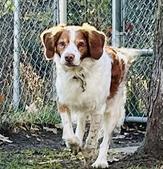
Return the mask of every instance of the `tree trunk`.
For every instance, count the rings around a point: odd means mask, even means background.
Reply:
[[[157,16],[156,23],[156,28],[154,46],[154,54],[155,58],[153,72],[150,88],[150,97],[149,114],[149,118],[147,127],[147,131],[144,143],[142,150],[146,153],[154,156],[155,157],[163,159],[163,0],[158,0],[158,9],[156,15]]]

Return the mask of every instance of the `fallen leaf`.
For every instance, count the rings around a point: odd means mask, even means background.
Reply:
[[[59,124],[55,124],[55,127],[58,129],[63,129],[63,127],[62,123],[57,123]]]
[[[55,134],[57,134],[57,129],[55,128],[43,127],[44,130],[52,132]]]
[[[4,136],[0,134],[0,139],[3,143],[4,142],[12,143],[14,141],[9,140],[9,138]]]
[[[56,159],[54,160],[52,160],[44,162],[40,162],[39,164],[46,164],[51,163],[60,162],[64,160]]]

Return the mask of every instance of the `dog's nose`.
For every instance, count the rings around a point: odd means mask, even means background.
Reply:
[[[65,59],[68,63],[72,63],[75,57],[76,56],[72,54],[70,54],[66,56],[65,55]]]

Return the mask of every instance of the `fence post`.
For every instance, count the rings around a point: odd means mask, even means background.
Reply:
[[[112,0],[112,46],[115,47],[120,47],[121,45],[121,36],[120,38],[121,34],[121,0]]]
[[[53,70],[52,75],[52,97],[53,101],[56,101],[57,100],[56,95],[56,89],[55,85],[56,79],[56,69],[55,62],[53,59],[52,70]],[[53,20],[54,26],[58,24],[58,18],[59,20],[58,16],[59,18],[58,13],[59,13],[58,10],[59,12],[58,6],[59,4],[58,3],[59,1],[58,0],[54,0],[53,7]]]
[[[59,0],[59,23],[64,24],[68,23],[67,22],[67,0]]]
[[[53,8],[54,12],[53,19],[54,25],[59,24],[57,23],[66,24],[67,22],[67,0],[54,0]],[[53,76],[52,74],[53,78],[52,76],[53,80],[52,78],[53,94],[52,92],[53,97],[53,101],[56,101],[57,97],[56,99],[56,89],[55,85],[56,79],[56,68],[54,60],[52,65],[53,67]]]
[[[19,44],[20,36],[20,22],[19,18],[20,20],[19,13],[20,12],[19,5],[19,0],[14,0],[14,8],[15,6],[14,15],[14,53],[13,60],[14,58],[13,67],[13,103],[14,109],[17,109],[19,107],[20,97],[20,76],[19,71],[20,65],[19,50],[20,52],[19,46],[20,42]]]
[[[59,0],[54,0],[53,5],[53,21],[54,25],[57,25],[58,21],[59,17],[58,19],[58,6]]]
[[[125,13],[126,7],[126,0],[122,0],[121,7],[121,20],[122,28],[123,36],[121,36],[121,46],[125,47],[125,36],[126,36],[125,32],[126,22],[125,24],[126,18],[125,19],[126,15],[126,11]]]

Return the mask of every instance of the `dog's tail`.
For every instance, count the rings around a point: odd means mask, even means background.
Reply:
[[[128,64],[130,64],[134,61],[140,56],[146,55],[150,56],[148,55],[153,55],[153,50],[151,49],[141,49],[127,48],[116,48],[116,51],[120,52],[120,53],[126,57]]]

